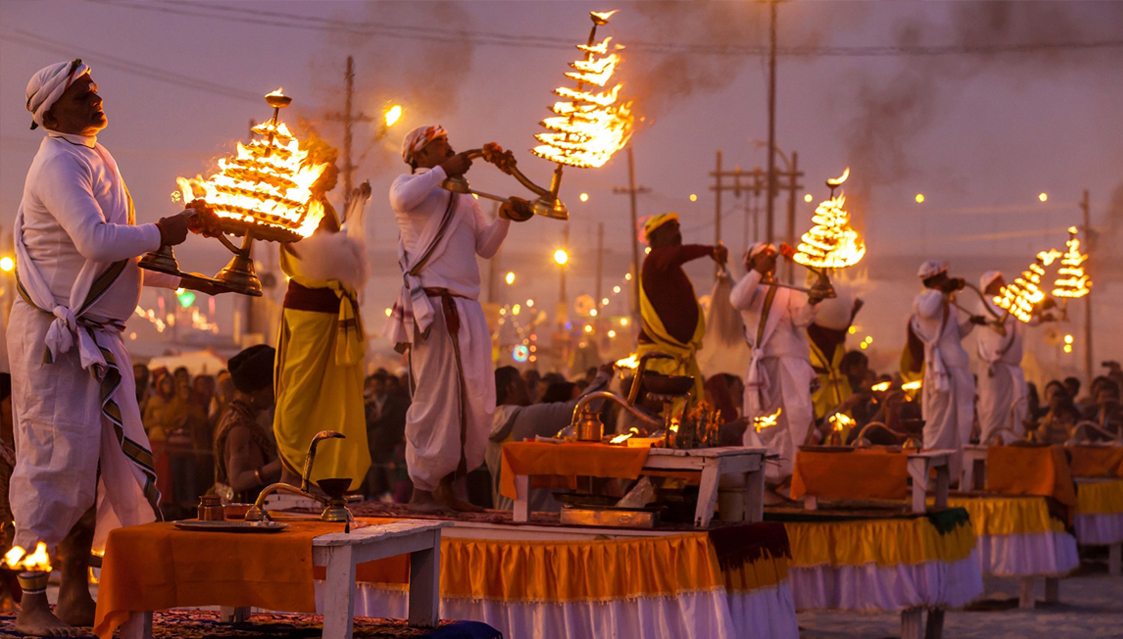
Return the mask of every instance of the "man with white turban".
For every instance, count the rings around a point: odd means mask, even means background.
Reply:
[[[1000,442],[1008,442],[1022,436],[1028,411],[1028,388],[1021,364],[1023,353],[1024,324],[996,305],[993,300],[1005,285],[1003,274],[998,271],[988,271],[980,277],[979,289],[984,292],[984,300],[980,300],[979,315],[1001,318],[1004,331],[1000,332],[997,318],[978,331],[976,337],[980,366],[978,373],[978,417],[981,443],[986,443],[998,432]],[[1014,432],[1002,432],[1001,428],[1011,428]],[[1030,324],[1035,324],[1039,319],[1035,316]]]
[[[699,400],[704,397],[704,380],[696,359],[697,352],[701,349],[705,328],[705,320],[692,285],[682,266],[686,262],[709,256],[718,264],[724,264],[728,257],[728,249],[721,245],[683,245],[678,213],[671,212],[652,216],[643,224],[643,235],[650,248],[641,266],[640,293],[641,329],[638,336],[637,355],[642,356],[653,351],[671,355],[673,359],[651,359],[645,369],[662,374],[694,377],[693,396]]]
[[[515,199],[501,207],[498,219],[489,222],[475,198],[439,188],[444,179],[463,175],[472,165],[466,153],[453,153],[446,131],[438,125],[417,128],[405,137],[402,147],[403,159],[413,170],[395,179],[388,194],[400,231],[398,254],[404,282],[383,334],[409,353],[412,400],[406,419],[406,462],[414,488],[410,506],[414,511],[480,510],[454,494],[453,482],[483,464],[496,403],[490,333],[479,301],[480,279],[477,257],[492,258],[505,240],[511,219],[527,219],[530,215],[526,201]]]
[[[965,287],[963,279],[948,277],[946,262],[930,261],[921,265],[918,275],[926,289],[915,298],[908,331],[923,345],[923,386],[921,408],[925,423],[923,431],[923,447],[929,449],[946,449],[958,451],[969,442],[974,422],[975,385],[969,366],[969,358],[961,343],[977,324],[986,322],[981,316],[963,316],[949,296]],[[952,456],[951,473],[954,478],[959,474],[961,455]]]
[[[752,354],[745,377],[744,390],[744,414],[749,421],[743,437],[744,446],[766,446],[771,454],[779,454],[779,464],[768,464],[765,477],[771,485],[777,486],[792,475],[796,449],[804,444],[814,418],[811,384],[815,374],[810,362],[809,347],[805,331],[815,318],[817,305],[821,298],[776,285],[774,281],[778,252],[774,244],[757,242],[745,254],[743,263],[748,272],[733,288],[730,298],[732,305],[741,311],[745,329],[745,337]]]
[[[121,338],[124,323],[135,312],[142,284],[177,288],[180,278],[139,270],[137,257],[185,241],[188,212],[148,224],[135,225],[133,204],[116,162],[95,137],[108,124],[89,67],[76,60],[46,67],[33,76],[26,90],[26,107],[33,115],[32,129],[43,127],[47,133],[30,167],[14,227],[19,297],[14,300],[7,336],[13,383],[13,402],[17,461],[11,481],[11,499],[16,528],[15,544],[29,551],[41,542],[58,557],[62,578],[57,607],[53,615],[43,592],[25,592],[15,629],[27,635],[82,635],[74,626],[92,625],[95,607],[88,590],[86,569],[91,548],[100,549],[111,528],[154,521],[158,515],[152,456],[142,424],[134,387],[133,368]]]

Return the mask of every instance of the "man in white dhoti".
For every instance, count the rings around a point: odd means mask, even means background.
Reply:
[[[948,277],[946,262],[930,261],[921,265],[917,276],[922,280],[926,290],[915,298],[909,326],[910,331],[923,345],[924,362],[923,371],[922,412],[925,423],[923,430],[923,447],[929,449],[948,449],[957,451],[969,441],[974,422],[975,385],[969,366],[968,356],[961,343],[977,323],[986,323],[984,318],[961,313],[951,300],[950,295],[964,287],[963,279]],[[961,454],[952,456],[951,475],[957,477],[960,471]]]
[[[29,169],[14,229],[19,297],[14,300],[7,337],[13,383],[16,459],[10,492],[16,528],[15,544],[29,551],[42,541],[61,563],[62,581],[54,615],[43,592],[26,592],[15,628],[26,635],[85,635],[73,626],[93,624],[95,606],[88,590],[86,569],[91,548],[100,549],[111,528],[155,521],[157,494],[151,454],[137,403],[131,362],[120,337],[126,320],[135,312],[142,284],[178,287],[179,278],[139,270],[137,256],[185,241],[188,219],[183,213],[152,224],[134,225],[133,204],[116,162],[94,137],[108,124],[89,67],[77,60],[44,68],[29,81],[25,100],[36,127],[42,126],[47,133]]]
[[[446,131],[441,126],[426,126],[411,131],[403,141],[402,154],[412,173],[399,176],[390,187],[390,202],[400,229],[399,257],[404,283],[383,334],[409,352],[412,400],[406,419],[406,462],[414,488],[410,507],[421,512],[479,509],[454,495],[452,482],[482,465],[496,404],[490,333],[479,301],[480,277],[476,257],[492,258],[506,237],[512,216],[524,219],[530,215],[524,200],[502,206],[499,218],[489,222],[474,198],[438,188],[446,177],[463,175],[472,163],[464,153],[455,154],[449,145]]]
[[[774,487],[792,475],[795,450],[804,443],[815,417],[810,386],[815,374],[810,362],[810,352],[805,330],[814,318],[819,299],[791,289],[777,286],[773,281],[778,255],[776,246],[766,243],[757,243],[745,254],[744,263],[748,272],[733,288],[730,298],[731,304],[741,312],[751,357],[745,377],[744,414],[748,421],[743,440],[745,446],[766,446],[771,454],[779,454],[779,463],[766,467],[766,478]]]
[[[1005,333],[997,329],[998,319],[994,319],[976,333],[977,346],[980,363],[978,374],[978,419],[980,432],[979,443],[986,443],[998,433],[1000,442],[1007,443],[1021,437],[1024,432],[1024,422],[1028,413],[1028,387],[1021,364],[1023,354],[1024,324],[995,304],[993,300],[1006,284],[1000,271],[988,271],[981,276],[979,287],[985,299],[980,301],[979,315],[990,318],[1000,318]],[[1039,317],[1035,315],[1029,325],[1038,324]],[[1008,427],[1014,432],[1002,431]]]

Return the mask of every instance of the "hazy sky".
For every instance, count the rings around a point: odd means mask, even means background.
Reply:
[[[375,116],[388,101],[405,106],[405,120],[382,141],[372,142],[374,126],[356,128],[357,180],[370,179],[375,193],[368,211],[370,247],[376,275],[367,293],[368,318],[390,304],[399,282],[393,257],[396,231],[384,193],[402,167],[398,151],[401,134],[420,123],[439,122],[450,130],[453,146],[466,149],[492,140],[515,150],[525,173],[545,184],[552,167],[527,152],[575,50],[566,48],[588,37],[588,10],[621,9],[604,32],[629,48],[617,74],[649,120],[634,136],[637,181],[653,190],[640,199],[640,215],[675,209],[681,213],[687,241],[713,242],[714,201],[709,188],[717,148],[728,166],[764,166],[764,152],[749,140],[767,136],[767,8],[757,3],[408,2],[184,2],[4,0],[0,5],[0,223],[8,236],[26,171],[43,133],[29,130],[23,90],[30,75],[47,64],[80,56],[92,65],[111,125],[99,138],[118,159],[144,222],[177,211],[170,198],[176,176],[202,172],[247,134],[247,123],[271,114],[259,96],[281,85],[296,100],[283,119],[308,118],[328,140],[339,142],[340,128],[322,117],[341,108],[343,65],[348,52],[356,57],[356,107]],[[930,256],[957,258],[981,271],[988,255],[1005,266],[1027,265],[1035,251],[1064,241],[1061,233],[1037,233],[1079,222],[1078,198],[1091,189],[1094,224],[1107,225],[1111,193],[1123,182],[1123,5],[1113,2],[949,3],[786,2],[779,9],[777,144],[785,153],[798,152],[806,189],[820,201],[827,193],[822,181],[852,166],[848,194],[869,246],[872,281],[899,277],[901,292],[885,303],[885,337],[895,339],[911,296],[915,264]],[[592,291],[596,224],[604,222],[607,243],[605,288],[610,291],[626,270],[629,248],[627,198],[611,192],[628,181],[623,152],[601,170],[566,170],[562,193],[572,212],[570,295]],[[536,219],[512,229],[501,265],[521,275],[506,299],[556,299],[556,275],[548,256],[561,240],[562,222]],[[193,238],[178,252],[185,268],[215,271],[228,259],[216,242]],[[725,239],[737,256],[744,247],[743,203],[726,194]],[[516,182],[479,163],[469,175],[473,184],[487,191],[521,194]],[[695,265],[689,270],[701,291],[709,287],[709,266]],[[799,200],[797,230],[807,229],[814,205]]]

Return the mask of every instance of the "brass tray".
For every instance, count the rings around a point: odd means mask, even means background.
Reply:
[[[264,533],[281,531],[288,528],[289,524],[268,521],[262,522],[181,520],[172,522],[176,527],[184,530],[210,532]]]
[[[560,523],[564,525],[633,528],[653,528],[659,523],[659,513],[651,510],[607,509],[592,509],[565,507],[560,514]]]

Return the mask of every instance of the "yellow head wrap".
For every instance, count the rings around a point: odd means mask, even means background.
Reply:
[[[679,222],[679,217],[677,213],[672,212],[655,215],[646,220],[643,225],[643,234],[645,241],[650,242],[651,234],[659,227],[671,221]]]

